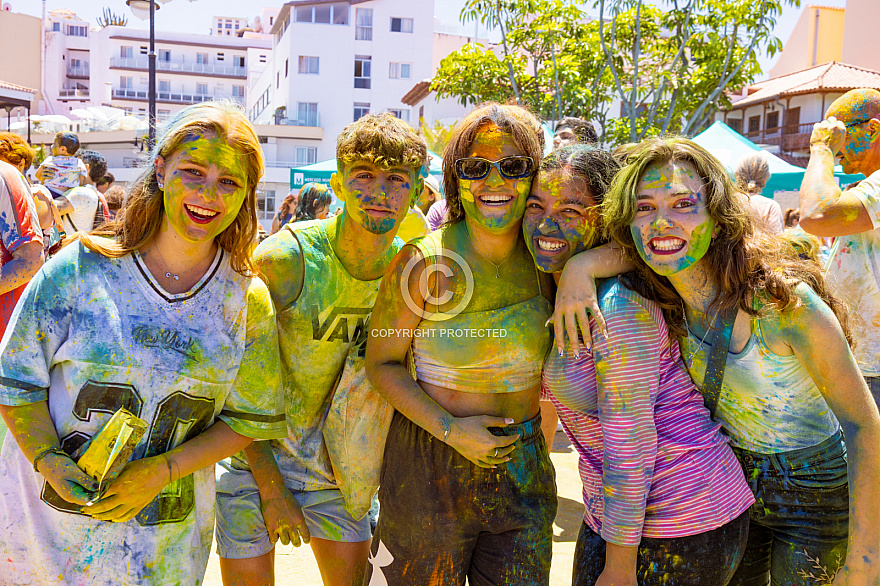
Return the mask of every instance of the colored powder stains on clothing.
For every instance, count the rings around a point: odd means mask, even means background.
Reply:
[[[272,443],[273,452],[286,485],[294,490],[316,490],[338,488],[324,440],[324,420],[330,405],[330,396],[351,348],[366,337],[371,313],[381,279],[362,281],[350,275],[336,256],[328,236],[328,225],[338,219],[332,218],[289,225],[259,245],[255,255],[257,264],[265,276],[276,306],[288,437]],[[302,290],[292,295],[288,288],[294,272],[301,268]],[[240,454],[232,460],[235,467],[249,469],[246,462]],[[396,253],[404,243],[395,238],[391,251]]]
[[[164,292],[136,253],[112,260],[89,251],[78,243],[66,247],[39,271],[9,324],[15,331],[2,349],[0,403],[16,406],[46,400],[63,449],[70,454],[100,429],[113,412],[123,407],[149,422],[149,430],[135,448],[134,459],[157,456],[202,433],[219,419],[240,435],[267,440],[284,436],[277,339],[269,292],[259,279],[244,277],[233,271],[225,254],[220,250],[203,278],[190,292],[174,295]],[[0,484],[0,533],[18,537],[0,542],[0,560],[12,560],[21,571],[20,584],[48,582],[60,575],[71,584],[191,583],[203,577],[212,541],[214,479],[213,468],[202,469],[167,486],[136,518],[123,524],[97,521],[80,513],[80,507],[64,502],[35,472],[17,446],[6,445],[0,466],[6,479]]]
[[[473,293],[466,307],[459,313],[441,321],[422,320],[413,336],[413,354],[417,379],[443,387],[464,392],[497,393],[524,391],[540,384],[541,364],[550,344],[549,331],[544,325],[551,313],[550,304],[541,293],[539,276],[523,242],[518,242],[510,257],[498,271],[473,250],[466,231],[465,222],[459,222],[414,241],[430,268],[440,263],[452,269],[452,277],[443,286],[449,290],[432,292],[436,299],[446,292],[453,293],[448,302],[436,309],[446,311],[448,307],[455,307],[466,296],[466,281],[463,270],[470,270],[474,278]],[[463,267],[445,257],[444,250],[460,251],[467,265]],[[498,378],[497,372],[505,372],[505,377]]]

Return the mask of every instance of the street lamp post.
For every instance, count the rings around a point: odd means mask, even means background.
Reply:
[[[155,43],[155,10],[160,7],[152,0],[125,0],[135,16],[142,19],[149,17],[149,42],[148,65],[148,140],[147,145],[148,151],[152,151],[155,142],[156,122],[156,66]]]

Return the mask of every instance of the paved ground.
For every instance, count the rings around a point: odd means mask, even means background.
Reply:
[[[551,455],[556,470],[559,506],[554,528],[553,560],[551,570],[551,586],[570,586],[572,565],[575,542],[582,522],[584,508],[582,503],[581,484],[577,469],[577,456],[565,435],[559,431],[556,435]],[[306,547],[297,548],[279,545],[276,552],[276,585],[281,586],[322,586],[320,575],[310,550]],[[207,571],[205,586],[221,586],[221,581],[217,556],[212,554]]]

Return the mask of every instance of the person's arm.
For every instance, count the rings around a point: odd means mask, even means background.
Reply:
[[[252,438],[241,435],[232,430],[224,421],[217,421],[209,429],[181,445],[163,454],[130,462],[123,471],[110,485],[102,498],[84,509],[85,513],[98,520],[118,522],[124,522],[133,518],[158,495],[161,490],[170,483],[209,466],[240,451],[252,442]]]
[[[814,125],[810,141],[810,158],[799,193],[799,202],[801,214],[800,225],[806,231],[817,236],[827,237],[851,235],[874,229],[869,212],[858,198],[851,193],[841,191],[835,181],[834,174],[835,154],[843,148],[846,138],[846,129],[843,123],[833,117]]]
[[[844,565],[833,584],[871,585],[880,584],[880,526],[877,522],[880,517],[880,415],[852,354],[837,320],[830,308],[807,285],[799,285],[797,292],[801,302],[799,307],[785,311],[779,319],[779,331],[814,381],[834,414],[840,422],[846,439],[850,499],[848,552]]]
[[[58,435],[49,413],[47,399],[34,403],[17,406],[0,405],[0,414],[5,422],[27,460],[33,463],[37,456],[42,454],[37,465],[37,469],[62,498],[68,502],[83,505],[90,501],[98,487],[98,483],[79,468],[75,462],[61,451]],[[49,448],[55,451],[44,454]]]
[[[44,263],[42,240],[31,240],[21,245],[12,252],[12,260],[0,266],[0,296],[29,282]]]
[[[578,326],[588,351],[593,342],[586,311],[590,311],[597,323],[602,334],[607,335],[606,324],[598,305],[595,279],[615,277],[634,268],[620,247],[612,242],[575,255],[566,263],[558,284],[554,312],[552,317],[557,350],[560,354],[564,351],[566,333],[573,348],[578,351]]]
[[[406,245],[392,262],[383,278],[370,320],[370,332],[366,353],[366,369],[369,380],[395,409],[440,440],[445,442],[474,464],[486,468],[508,461],[518,436],[495,436],[486,429],[493,426],[504,427],[512,423],[512,419],[488,416],[455,417],[425,393],[413,379],[406,367],[406,356],[412,344],[412,333],[423,318],[413,310],[424,311],[425,303],[419,288],[419,278],[424,271],[424,262],[418,249]],[[416,263],[407,283],[403,281],[404,270],[411,258]],[[404,299],[403,294],[409,295],[410,305]]]
[[[604,501],[601,537],[607,542],[605,567],[596,585],[635,586],[637,553],[642,534],[646,504],[652,481],[657,451],[657,432],[654,417],[654,406],[659,388],[661,343],[658,325],[646,308],[623,296],[609,295],[602,299],[610,335],[597,338],[593,351],[598,391],[598,409],[603,438],[603,473],[602,480]]]
[[[284,545],[291,543],[297,547],[302,543],[309,543],[310,535],[301,509],[294,496],[285,485],[269,442],[252,442],[244,451],[259,490],[261,502],[261,510],[270,539],[274,544],[279,538]]]

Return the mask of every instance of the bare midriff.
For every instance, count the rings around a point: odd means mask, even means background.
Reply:
[[[501,393],[474,393],[458,391],[430,384],[422,381],[417,382],[424,392],[452,415],[456,417],[464,417],[484,415],[511,418],[517,424],[534,418],[539,413],[540,384],[524,391]]]

